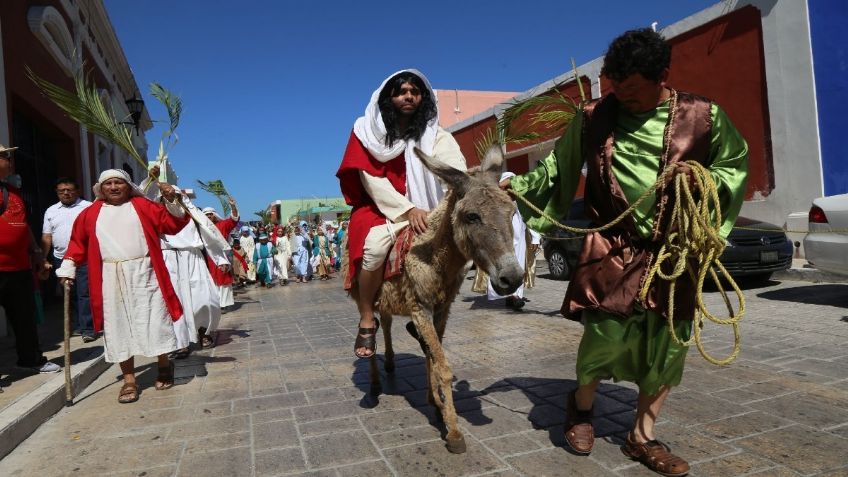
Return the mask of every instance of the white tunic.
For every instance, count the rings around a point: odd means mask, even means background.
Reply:
[[[107,362],[122,362],[135,355],[152,357],[171,352],[178,348],[173,323],[152,266],[139,217],[130,201],[118,206],[104,204],[96,223],[96,235],[99,242],[102,259],[102,276],[105,358]]]
[[[252,282],[256,280],[256,269],[255,265],[252,261],[255,247],[255,242],[253,238],[248,236],[248,237],[241,236],[239,239],[241,247],[245,251],[248,263],[247,276],[248,280]]]
[[[283,236],[281,237],[277,237],[276,249],[277,253],[274,258],[275,260],[275,275],[281,279],[288,280],[288,262],[291,255],[290,243],[287,237]]]
[[[514,254],[523,270],[526,265],[526,225],[517,209],[512,218],[513,240]],[[491,279],[487,284],[487,296],[489,300],[496,300],[504,297],[496,293],[491,284]],[[512,295],[521,298],[524,298],[524,285],[522,284]],[[539,243],[540,236],[535,231],[529,230],[534,244]]]
[[[182,305],[184,316],[174,323],[179,348],[188,347],[190,342],[197,342],[197,328],[202,327],[206,328],[208,333],[217,329],[221,314],[219,292],[209,272],[203,252],[203,243],[196,225],[192,220],[177,235],[165,235],[161,241],[164,259],[177,295]]]

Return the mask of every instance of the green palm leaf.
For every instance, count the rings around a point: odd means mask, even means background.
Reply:
[[[154,82],[150,84],[150,93],[165,106],[169,117],[169,129],[163,134],[163,138],[173,138],[173,143],[169,142],[169,148],[176,144],[178,139],[175,133],[175,130],[179,124],[182,111],[182,102],[179,97],[158,83]]]
[[[26,72],[27,76],[36,84],[43,94],[60,108],[72,119],[85,127],[91,132],[100,136],[124,150],[132,157],[146,170],[147,164],[133,144],[130,130],[117,120],[111,107],[103,104],[96,86],[89,84],[83,72],[82,67],[74,73],[74,92],[69,91],[38,76],[27,65]]]
[[[230,206],[228,199],[230,196],[221,180],[211,180],[205,183],[197,179],[197,182],[201,189],[215,196],[220,201],[224,215],[225,217],[231,213]]]
[[[586,100],[585,93],[573,57],[571,61],[580,94],[580,102],[575,101],[560,91],[563,84],[557,84],[543,94],[511,102],[498,119],[494,128],[490,128],[475,144],[479,158],[493,142],[523,144],[561,136],[565,131]]]

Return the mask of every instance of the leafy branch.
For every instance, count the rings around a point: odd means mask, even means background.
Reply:
[[[211,180],[205,183],[197,179],[198,186],[203,190],[215,196],[220,201],[225,217],[231,213],[230,205],[228,199],[230,195],[224,185],[222,180]]]
[[[61,109],[73,120],[85,127],[91,132],[100,136],[124,150],[146,170],[148,166],[134,145],[129,128],[116,118],[111,105],[104,105],[99,92],[95,85],[91,84],[83,71],[84,64],[74,74],[74,91],[69,91],[57,85],[38,76],[27,65],[26,70],[27,77],[36,84],[43,94]]]

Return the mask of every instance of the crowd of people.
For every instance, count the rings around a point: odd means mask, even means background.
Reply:
[[[233,273],[237,287],[255,285],[270,288],[277,284],[284,287],[290,283],[308,283],[316,277],[321,280],[329,280],[340,270],[343,239],[347,229],[347,221],[342,221],[338,226],[331,222],[320,224],[310,224],[302,220],[288,225],[274,224],[245,224],[238,230],[239,234],[231,237],[233,256]]]

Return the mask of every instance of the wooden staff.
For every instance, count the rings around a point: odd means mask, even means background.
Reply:
[[[64,362],[65,388],[66,406],[71,406],[73,403],[73,386],[71,378],[71,364],[70,341],[71,328],[70,311],[70,293],[71,285],[66,281],[63,286],[64,294]]]

